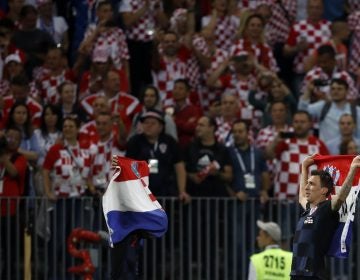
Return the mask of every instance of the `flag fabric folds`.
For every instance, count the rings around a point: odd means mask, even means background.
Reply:
[[[119,165],[110,181],[107,189],[103,196],[102,202],[103,206],[103,210],[110,237],[110,246],[121,241],[132,232],[137,231],[141,231],[155,237],[161,237],[167,230],[168,224],[167,215],[150,190],[148,185],[149,181],[149,170],[147,162],[143,161],[139,161],[123,157],[118,157],[118,165]]]
[[[353,181],[351,191],[339,211],[340,223],[338,228],[334,236],[328,255],[339,258],[347,258],[349,255],[349,251],[351,242],[353,225],[356,206],[356,201],[359,191],[359,172],[357,172]],[[317,155],[314,159],[318,169],[327,170],[333,179],[335,187],[335,193],[338,193],[347,175],[354,156],[350,155],[324,156]]]

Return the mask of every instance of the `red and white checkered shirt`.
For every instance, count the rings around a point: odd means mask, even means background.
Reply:
[[[224,50],[229,50],[231,46],[234,42],[235,36],[237,32],[240,22],[239,18],[235,16],[224,16],[226,17],[218,18],[217,21],[214,32],[215,36],[215,45],[219,48],[226,49]],[[204,27],[208,25],[212,16],[210,15],[209,15],[202,18],[202,27]]]
[[[233,57],[236,53],[238,53],[242,51],[247,51],[254,54],[255,58],[256,58],[258,63],[262,65],[272,71],[275,72],[279,71],[278,67],[271,48],[266,44],[263,43],[253,44],[243,39],[239,39],[233,44],[232,45],[230,49],[230,53]]]
[[[160,3],[159,9],[163,10],[162,6],[161,1],[155,0],[149,0],[150,4],[150,8],[147,11],[139,20],[126,30],[126,34],[128,39],[136,41],[140,41],[147,42],[153,40],[153,34],[155,30],[156,26],[155,15],[155,6]],[[131,13],[135,13],[145,5],[145,0],[122,0],[119,9],[120,14],[121,13],[127,12]]]
[[[60,99],[60,95],[57,90],[58,86],[65,81],[70,81],[74,82],[75,78],[73,72],[70,70],[63,70],[61,74],[57,76],[53,76],[49,74],[47,75],[39,82],[40,96],[43,101],[44,104],[56,104],[58,103]]]
[[[347,82],[349,88],[347,96],[347,100],[355,100],[358,98],[359,94],[354,81],[348,72],[344,71],[339,71],[335,68],[331,77],[329,77],[327,73],[326,73],[319,67],[314,67],[313,69],[308,72],[307,73],[304,79],[303,90],[305,89],[307,83],[314,80],[318,79],[322,80],[341,79]],[[330,85],[328,86],[321,87],[321,92],[325,93],[328,97],[329,95],[330,89]]]
[[[301,165],[302,161],[309,155],[317,153],[320,154],[325,155],[329,154],[325,144],[319,139],[313,136],[309,136],[307,140],[302,140],[295,138],[284,139],[284,140],[280,142],[276,148],[276,157],[277,159],[275,171],[274,188],[274,193],[277,198],[282,199],[293,198],[297,196],[300,181]]]
[[[352,39],[350,43],[350,48],[349,67],[349,71],[352,73],[356,73],[359,67],[360,63],[360,10],[357,10],[349,15],[348,20],[348,24],[349,28],[353,31]],[[360,3],[359,1],[359,5],[360,7]]]
[[[272,15],[269,21],[266,26],[265,32],[266,42],[272,46],[276,43],[281,43],[286,42],[291,28],[291,24],[295,21],[296,16],[297,0],[281,0],[284,10],[281,6],[277,1],[271,6],[272,10]],[[287,18],[284,8],[288,13],[289,19]]]
[[[42,106],[36,101],[32,98],[31,97],[27,97],[26,102],[27,107],[30,113],[32,124],[35,128],[41,127],[40,126],[41,122]],[[6,120],[11,109],[15,102],[15,100],[12,95],[8,95],[3,98],[4,105],[3,112],[3,117],[4,115]]]
[[[73,147],[65,144],[57,144],[51,147],[45,158],[43,168],[49,170],[53,185],[52,186],[56,196],[61,197],[77,197],[83,195],[86,189],[86,178],[88,178],[90,170],[90,157],[89,146],[82,146],[81,144]]]
[[[346,1],[349,7],[349,10],[352,11],[359,11],[360,9],[360,2],[357,0],[348,0]]]
[[[112,60],[113,64],[116,69],[123,69],[124,65],[123,64],[123,60],[129,60],[130,57],[127,44],[125,35],[122,29],[118,28],[117,26],[106,31],[101,33],[96,39],[93,45],[93,51],[99,48],[106,48],[107,51]],[[85,35],[85,40],[89,36],[95,31],[96,25],[90,25]]]
[[[220,89],[216,89],[207,87],[206,81],[211,74],[218,69],[221,64],[229,58],[229,53],[223,49],[217,48],[216,49],[213,55],[210,55],[208,48],[202,52],[202,54],[211,57],[211,65],[207,70],[202,73],[201,80],[201,85],[198,91],[200,103],[202,108],[203,112],[207,112],[211,101],[215,100],[216,98],[220,97],[223,91]]]
[[[215,136],[218,142],[225,144],[228,143],[228,147],[229,146],[232,144],[233,140],[231,132],[232,126],[233,123],[231,122],[225,121],[223,117],[219,117],[215,119],[217,126],[217,128],[215,132]]]
[[[326,43],[330,40],[331,34],[330,25],[332,24],[326,20],[322,20],[315,24],[310,23],[306,20],[301,20],[293,25],[290,32],[287,42],[288,46],[295,46],[300,42],[302,38],[305,38],[309,45],[309,48],[306,50],[297,54],[294,61],[294,71],[299,74],[304,73],[304,60],[311,56],[317,48]]]
[[[271,142],[273,142],[278,133],[278,132],[274,126],[270,125],[266,127],[261,129],[260,130],[256,138],[255,144],[257,148],[264,150]],[[275,169],[276,159],[272,159],[274,160],[267,160],[268,171],[272,173],[273,173]],[[293,128],[286,124],[282,130],[283,131],[293,131]]]
[[[98,141],[92,144],[90,148],[91,158],[90,176],[91,176],[94,186],[98,188],[106,188],[107,184],[110,180],[112,176],[112,168],[111,163],[112,159],[112,155],[119,155],[120,151],[117,146],[117,142],[116,138],[113,134],[109,140],[104,142]]]
[[[154,86],[159,89],[160,98],[164,107],[168,107],[173,105],[172,92],[174,85],[175,80],[180,79],[184,79],[189,78],[188,66],[188,62],[191,56],[190,52],[187,49],[183,48],[181,49],[185,51],[179,51],[178,55],[174,61],[170,61],[163,56],[161,56],[160,60],[160,69],[157,71],[152,71],[153,82]]]
[[[253,88],[256,83],[256,78],[254,74],[249,75],[246,80],[238,80],[235,74],[230,75],[225,75],[220,77],[221,82],[226,91],[230,91],[237,95],[239,99],[240,103],[240,118],[251,122],[251,126],[255,129],[260,129],[261,125],[262,112],[258,110],[255,110],[253,106],[248,102],[248,98],[250,89]]]
[[[116,113],[119,114],[128,132],[130,131],[132,120],[135,114],[141,111],[141,105],[138,99],[131,95],[121,92],[120,92],[108,100],[112,113]],[[99,93],[90,95],[84,98],[80,103],[82,107],[89,116],[93,118],[93,103],[97,97],[101,96],[105,96],[104,91]]]

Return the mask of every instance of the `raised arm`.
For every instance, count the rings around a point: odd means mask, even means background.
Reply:
[[[332,209],[336,211],[340,209],[341,205],[345,202],[348,195],[349,194],[352,187],[353,180],[355,176],[357,170],[360,166],[360,156],[356,156],[353,160],[350,166],[350,168],[346,178],[344,181],[342,186],[338,194],[332,198],[331,203]]]
[[[316,155],[312,155],[308,157],[302,162],[301,169],[301,177],[299,191],[299,202],[303,208],[304,209],[306,209],[307,199],[305,193],[305,189],[307,184],[308,178],[308,169],[313,163],[314,165],[314,156]]]

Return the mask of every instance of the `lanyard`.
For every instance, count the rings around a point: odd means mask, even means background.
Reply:
[[[68,146],[66,146],[66,150],[70,156],[73,160],[76,166],[80,171],[81,169],[81,167],[77,159],[71,150]],[[80,154],[80,149],[77,145],[77,147],[79,151]]]
[[[157,140],[154,144],[153,148],[151,148],[150,153],[151,158],[156,158],[155,155],[156,151],[158,147],[158,142]]]
[[[251,174],[254,174],[255,167],[255,163],[254,148],[252,145],[250,148],[250,160]],[[236,154],[241,168],[244,173],[246,173],[247,170],[242,157],[237,148],[235,148]]]

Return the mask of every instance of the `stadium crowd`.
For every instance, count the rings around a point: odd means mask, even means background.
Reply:
[[[0,23],[0,197],[17,196],[44,196],[51,200],[103,194],[111,175],[111,157],[115,154],[148,161],[150,166],[150,187],[155,196],[177,196],[187,204],[194,197],[236,197],[243,202],[250,198],[258,198],[261,205],[271,197],[290,199],[297,197],[301,161],[309,154],[358,154],[360,146],[360,2],[355,0],[332,1],[314,0],[125,0],[101,1],[1,0]],[[16,212],[3,204],[0,216],[12,218]],[[62,207],[71,208],[65,203]]]

